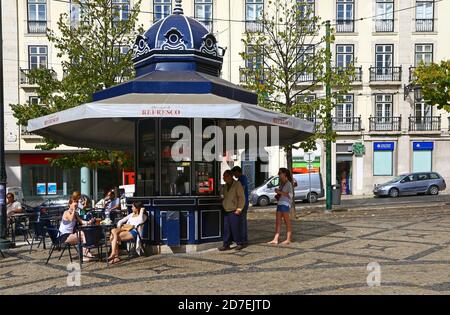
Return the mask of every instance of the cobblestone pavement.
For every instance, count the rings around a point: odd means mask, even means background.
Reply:
[[[295,242],[288,246],[275,246],[265,244],[273,236],[274,224],[274,213],[249,213],[250,246],[241,251],[219,252],[215,250],[192,254],[158,255],[137,258],[108,267],[105,263],[91,262],[83,265],[80,287],[67,287],[67,265],[69,259],[66,253],[59,262],[56,256],[45,266],[46,251],[38,249],[29,254],[27,246],[5,251],[6,258],[0,258],[0,294],[189,294],[393,294],[450,294],[450,206],[425,209],[402,209],[383,211],[378,210],[324,214],[312,213],[297,220],[293,223]],[[381,267],[381,286],[368,287],[367,280],[369,273],[366,268],[370,262],[377,262]]]

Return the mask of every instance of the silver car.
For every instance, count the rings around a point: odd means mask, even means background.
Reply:
[[[383,184],[377,185],[374,188],[373,192],[375,196],[384,196],[397,197],[401,195],[411,195],[423,193],[433,195],[437,195],[441,191],[446,189],[446,183],[443,177],[435,172],[419,172],[413,173],[402,174]]]

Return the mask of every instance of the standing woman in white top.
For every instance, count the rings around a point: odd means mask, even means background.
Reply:
[[[276,194],[276,198],[278,201],[276,216],[276,229],[274,239],[267,244],[278,244],[281,230],[281,220],[283,219],[285,222],[287,230],[287,239],[281,243],[286,245],[290,244],[292,240],[292,227],[290,219],[290,210],[292,205],[293,193],[293,179],[290,171],[286,168],[280,168],[278,174],[280,182],[280,187],[275,189]]]
[[[138,236],[137,233],[141,233],[135,229],[137,226],[145,222],[146,218],[145,213],[145,209],[141,201],[134,201],[132,207],[132,211],[129,215],[122,219],[117,223],[117,228],[111,230],[111,234],[110,238],[111,242],[111,253],[108,258],[113,264],[120,261],[119,256],[119,246],[121,241],[125,241],[136,240]],[[123,227],[124,224],[131,225],[135,228],[130,230]]]
[[[78,244],[79,240],[77,231],[75,233],[75,227],[78,222],[81,225],[86,225],[92,222],[94,220],[88,221],[83,221],[78,215],[76,211],[78,204],[78,199],[71,198],[69,202],[69,209],[64,212],[61,223],[59,229],[60,234],[59,239],[62,244],[64,242],[69,244],[74,245]],[[88,249],[84,249],[83,255],[85,262],[93,258],[92,254],[90,253]],[[81,242],[84,243],[86,242],[84,234],[82,230],[80,233]]]

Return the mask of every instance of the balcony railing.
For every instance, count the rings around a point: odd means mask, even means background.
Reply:
[[[47,21],[28,21],[28,33],[46,33],[47,25]]]
[[[260,69],[254,70],[252,71],[251,69],[243,67],[242,67],[240,68],[239,69],[239,79],[241,83],[247,83],[251,76],[258,76],[258,78],[260,81],[264,81],[268,74],[268,69]]]
[[[417,78],[414,74],[414,72],[416,68],[417,67],[411,67],[413,66],[409,67],[409,82],[415,81]]]
[[[372,131],[401,131],[401,116],[397,117],[370,117],[369,120],[369,130]]]
[[[29,75],[31,70],[29,69],[23,69],[21,68],[20,70],[19,81],[21,85],[34,85],[35,83],[35,81],[33,79],[29,78]],[[52,74],[53,79],[56,79],[57,77],[57,76],[56,72],[52,69],[49,70],[53,73]]]
[[[361,117],[336,117],[332,118],[332,129],[335,131],[361,131]]]
[[[316,79],[315,78],[314,74],[310,73],[302,73],[297,75],[297,83],[308,82],[312,82]]]
[[[409,119],[409,131],[440,131],[441,127],[441,117],[439,116],[410,116]]]
[[[336,20],[336,32],[341,33],[345,33],[354,32],[354,20]]]
[[[362,80],[362,67],[354,67],[354,73],[351,77],[350,80],[353,82],[361,82]],[[343,74],[345,73],[346,69],[347,68],[337,67],[333,67],[333,71],[338,74],[342,73]]]
[[[394,20],[392,19],[377,19],[375,22],[375,28],[376,32],[393,32],[394,30]]]
[[[432,19],[416,19],[416,32],[433,32],[434,30],[434,20]]]
[[[402,67],[371,67],[369,68],[370,74],[370,81],[401,81]]]
[[[258,21],[246,21],[245,24],[245,28],[246,32],[263,32],[263,26],[262,22]]]

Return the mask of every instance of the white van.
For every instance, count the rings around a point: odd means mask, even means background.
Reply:
[[[320,198],[324,197],[324,190],[322,178],[320,173],[312,173],[310,174],[294,174],[293,177],[297,184],[295,188],[295,201],[309,201],[309,175],[311,176],[311,203],[315,203]],[[255,206],[265,206],[276,202],[275,195],[275,188],[279,187],[279,176],[274,176],[270,178],[262,185],[253,190],[250,195],[250,203]]]

